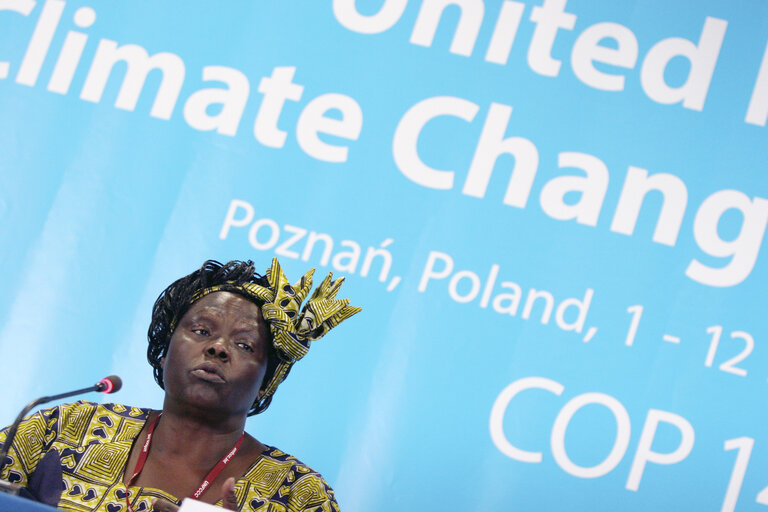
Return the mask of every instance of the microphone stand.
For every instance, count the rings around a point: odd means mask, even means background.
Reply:
[[[4,443],[0,452],[0,473],[5,465],[5,461],[10,447],[14,440],[20,423],[30,410],[39,405],[60,399],[76,395],[93,391],[103,391],[110,392],[117,391],[120,386],[113,386],[111,382],[107,384],[104,379],[96,384],[88,387],[55,395],[41,397],[27,404],[17,417],[9,429]],[[11,494],[18,495],[21,489],[20,485],[0,479],[0,492],[5,492]]]

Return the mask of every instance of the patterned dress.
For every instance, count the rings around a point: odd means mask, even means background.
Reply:
[[[126,487],[123,482],[125,467],[134,442],[145,424],[150,410],[114,404],[103,404],[82,401],[39,411],[23,420],[11,447],[0,477],[21,484],[36,499],[64,510],[83,512],[126,512],[126,492],[135,512],[150,511],[152,499],[159,497],[174,502],[179,499],[161,490],[144,487]],[[240,511],[277,512],[338,512],[339,508],[332,490],[320,475],[295,458],[269,445],[236,483],[235,493]],[[0,444],[6,439],[6,430],[0,431]]]

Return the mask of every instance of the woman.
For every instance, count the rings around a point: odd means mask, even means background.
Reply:
[[[332,281],[330,273],[301,310],[312,283],[313,268],[291,287],[275,258],[265,278],[255,272],[252,262],[205,262],[200,269],[170,285],[156,300],[149,330],[148,358],[158,384],[166,390],[162,411],[82,401],[40,411],[23,421],[0,473],[0,477],[22,485],[34,498],[65,510],[118,512],[175,511],[183,497],[190,497],[231,510],[286,511],[339,511],[333,491],[318,473],[291,456],[244,433],[245,417],[265,411],[293,364],[306,354],[311,342],[360,310],[335,297],[344,279]]]

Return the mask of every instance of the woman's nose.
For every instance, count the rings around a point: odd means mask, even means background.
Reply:
[[[225,344],[219,339],[207,349],[207,353],[212,356],[224,360],[228,359],[228,353],[226,349]]]

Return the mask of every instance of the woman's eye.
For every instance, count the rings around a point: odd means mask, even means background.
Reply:
[[[198,327],[199,328],[194,328],[193,327],[192,332],[203,336],[207,336],[210,334],[208,330],[207,329]]]
[[[248,351],[249,352],[253,352],[253,348],[248,344],[243,342],[239,342],[238,344],[237,342],[237,346],[244,350]]]

